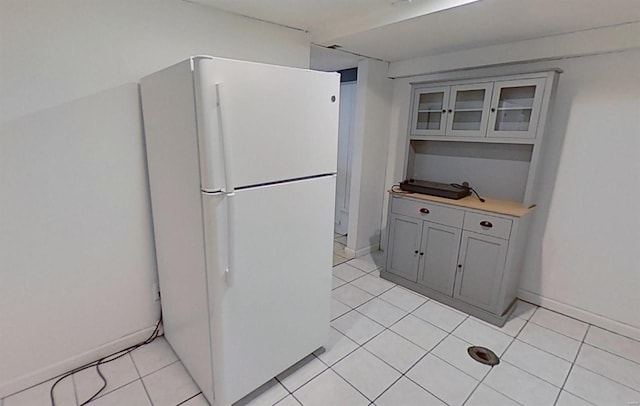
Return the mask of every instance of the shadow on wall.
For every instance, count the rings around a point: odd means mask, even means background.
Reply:
[[[378,247],[379,251],[371,251],[371,255],[375,263],[378,268],[384,268],[386,261],[386,254],[381,244],[381,238],[371,237],[370,240],[370,247]],[[386,232],[386,225],[382,224],[381,235]]]
[[[550,209],[555,190],[558,170],[565,142],[565,138],[573,100],[575,95],[574,91],[568,91],[576,88],[567,86],[566,79],[563,87],[563,73],[558,80],[558,88],[555,96],[552,100],[552,105],[550,111],[551,116],[545,136],[545,141],[539,164],[543,167],[534,187],[534,196],[537,196],[536,203],[526,248],[526,252],[522,267],[523,272],[534,277],[529,276],[529,286],[539,292],[543,285],[542,276],[543,242],[546,232]],[[522,287],[522,275],[520,285]]]

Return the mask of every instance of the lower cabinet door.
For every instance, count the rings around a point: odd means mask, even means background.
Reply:
[[[467,303],[489,311],[495,311],[498,301],[508,245],[508,241],[490,236],[467,231],[463,231],[459,259],[459,266],[456,278],[454,297]]]
[[[387,271],[414,282],[417,280],[417,275],[419,259],[419,252],[422,223],[422,220],[392,214],[390,218],[390,232],[388,245],[389,251],[387,262]]]
[[[420,262],[417,282],[449,296],[453,295],[457,261],[461,235],[461,230],[456,228],[446,226],[426,221],[424,221],[422,228],[422,240],[420,252]]]

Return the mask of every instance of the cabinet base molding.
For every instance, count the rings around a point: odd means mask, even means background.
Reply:
[[[460,311],[492,324],[502,328],[516,307],[516,300],[513,301],[502,315],[498,316],[492,313],[479,308],[460,301],[451,297],[431,289],[425,286],[408,280],[381,269],[380,274],[381,278],[388,280],[408,289],[421,294]]]

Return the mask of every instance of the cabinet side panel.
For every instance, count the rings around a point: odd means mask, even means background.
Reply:
[[[209,320],[200,187],[200,180],[193,83],[190,61],[186,61],[142,79],[141,85],[144,121],[154,227],[165,334],[168,341],[209,401],[213,403],[213,385]]]
[[[505,267],[505,272],[503,278],[503,292],[500,299],[498,311],[504,313],[516,298],[526,248],[526,244],[528,240],[529,226],[535,213],[515,220],[512,227],[511,234]]]

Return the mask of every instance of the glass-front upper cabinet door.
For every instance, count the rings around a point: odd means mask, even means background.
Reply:
[[[449,86],[444,87],[422,88],[416,88],[414,91],[412,127],[411,135],[445,135],[446,114],[449,96]]]
[[[449,106],[447,112],[447,135],[456,136],[465,136],[484,137],[486,132],[493,83],[482,83],[480,84],[471,84],[451,86]]]
[[[527,80],[499,81],[495,82],[491,106],[491,117],[487,131],[487,137],[530,138],[535,138],[542,99],[545,79],[531,79]]]

